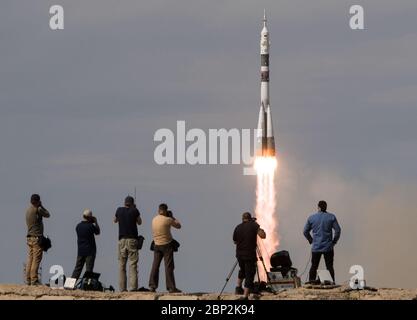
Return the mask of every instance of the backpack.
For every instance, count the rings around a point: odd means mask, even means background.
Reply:
[[[52,246],[50,238],[46,237],[42,235],[39,239],[39,245],[42,249],[43,251],[47,252]]]
[[[103,285],[102,284],[98,279],[90,278],[83,278],[79,284],[79,285],[78,289],[88,291],[104,291]]]
[[[145,238],[141,235],[140,234],[137,238],[137,249],[140,250],[142,249]]]

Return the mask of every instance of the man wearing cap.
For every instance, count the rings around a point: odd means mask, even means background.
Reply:
[[[249,212],[245,212],[242,216],[242,223],[235,228],[233,236],[233,240],[236,245],[236,255],[240,270],[239,270],[237,286],[235,292],[237,294],[244,294],[243,300],[247,300],[252,289],[256,270],[257,257],[256,253],[257,243],[257,235],[262,239],[266,238],[265,232],[253,218]],[[245,280],[244,290],[242,288],[243,280]]]
[[[78,279],[80,276],[85,263],[86,268],[86,272],[93,272],[94,265],[96,256],[96,248],[95,235],[100,235],[100,228],[97,221],[96,217],[94,217],[90,209],[85,209],[83,212],[83,220],[76,226],[77,240],[78,250],[75,268],[72,274],[72,278]]]
[[[129,196],[125,198],[125,206],[118,208],[115,215],[114,222],[119,224],[119,229],[118,255],[119,263],[119,288],[121,292],[127,291],[127,280],[126,271],[127,262],[129,262],[129,283],[130,291],[137,291],[138,287],[138,273],[137,266],[139,258],[138,249],[138,232],[137,225],[141,225],[142,221],[140,215],[140,213],[136,207],[133,197]]]
[[[39,285],[41,284],[38,278],[38,271],[41,260],[43,255],[43,251],[40,245],[40,240],[43,235],[44,227],[43,222],[43,218],[50,218],[50,213],[43,207],[40,196],[37,194],[32,194],[30,201],[30,205],[26,212],[27,235],[28,257],[25,270],[26,272],[26,284],[31,285]]]

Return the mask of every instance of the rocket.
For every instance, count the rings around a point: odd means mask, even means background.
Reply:
[[[270,157],[275,156],[275,145],[272,121],[269,96],[269,46],[270,48],[269,33],[267,27],[266,13],[264,9],[263,26],[261,33],[260,47],[261,65],[261,102],[259,114],[256,141],[256,156]]]

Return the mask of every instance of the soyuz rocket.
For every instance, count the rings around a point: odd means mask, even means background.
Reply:
[[[275,157],[275,145],[272,121],[269,96],[269,46],[270,48],[269,34],[267,26],[266,14],[264,10],[263,25],[261,33],[260,47],[261,65],[261,101],[256,138],[256,156],[271,157]]]

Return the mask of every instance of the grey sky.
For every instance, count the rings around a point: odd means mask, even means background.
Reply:
[[[105,283],[117,284],[117,229],[111,218],[125,196],[136,186],[144,224],[140,229],[147,241],[140,255],[140,286],[147,286],[152,257],[149,249],[151,219],[159,202],[166,201],[183,224],[183,230],[175,233],[182,246],[176,257],[177,287],[187,291],[214,291],[220,288],[234,261],[231,234],[243,211],[254,209],[255,178],[242,176],[242,166],[157,166],[153,159],[155,130],[165,127],[175,129],[177,120],[185,120],[188,128],[253,128],[256,124],[259,105],[259,38],[263,8],[267,8],[271,38],[271,100],[279,159],[278,200],[279,232],[283,249],[289,249],[295,266],[302,270],[308,258],[309,249],[301,234],[305,220],[320,199],[326,199],[342,225],[342,238],[336,250],[336,276],[340,282],[349,279],[348,269],[353,264],[363,264],[369,284],[379,286],[417,287],[415,250],[417,171],[417,3],[413,0],[326,1],[322,0],[252,1],[149,1],[69,0],[63,1],[3,0],[0,6],[0,133],[0,198],[2,217],[0,236],[1,267],[0,282],[22,282],[22,262],[26,256],[24,213],[31,192],[39,192],[53,216],[46,223],[46,233],[53,239],[53,248],[44,260],[44,268],[60,263],[68,274],[72,272],[76,253],[74,228],[84,208],[90,207],[101,222],[96,268]],[[348,10],[351,4],[364,4],[366,31],[353,31],[348,28]],[[49,5],[62,4],[65,10],[65,31],[49,31]],[[400,263],[402,272],[394,277],[390,276]]]

